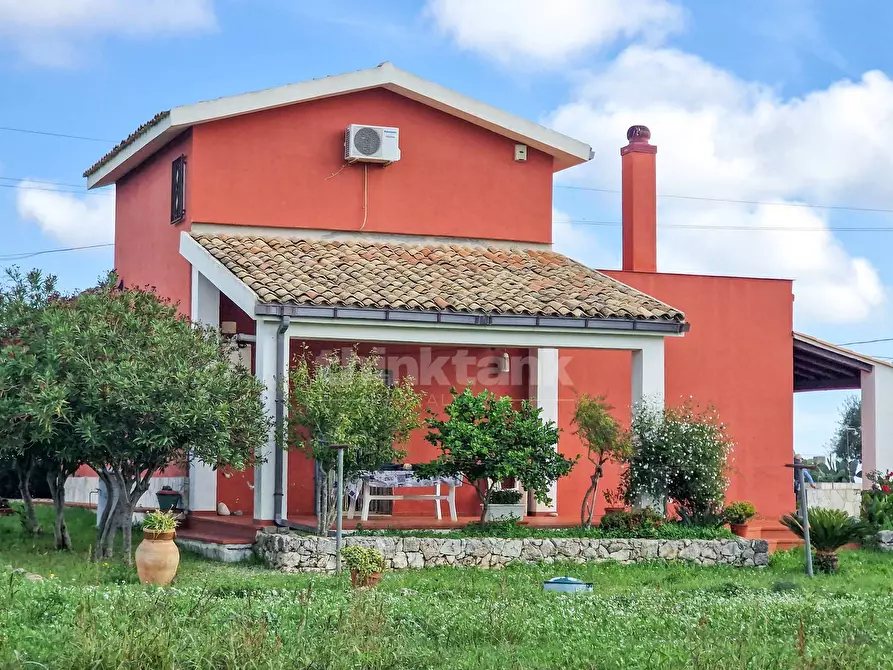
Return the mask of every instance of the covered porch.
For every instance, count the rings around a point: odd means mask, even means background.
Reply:
[[[542,408],[544,419],[558,421],[558,391],[562,350],[606,349],[630,351],[631,404],[647,399],[662,404],[664,392],[664,338],[682,335],[687,328],[682,312],[549,250],[446,244],[415,245],[400,241],[337,241],[314,239],[233,236],[194,232],[181,234],[181,253],[192,265],[192,319],[220,327],[223,323],[243,345],[240,356],[265,383],[264,403],[277,424],[285,420],[285,397],[276,391],[287,386],[290,358],[306,348],[313,354],[338,348],[379,353],[389,374],[414,376],[434,412],[448,402],[450,387],[472,382],[517,399],[529,398]],[[218,502],[232,501],[232,491],[241,486],[240,518],[224,519],[238,526],[313,524],[314,466],[301,454],[278,450],[272,436],[259,455],[264,460],[250,473],[230,473],[199,462],[190,463],[190,510],[198,523],[214,523]],[[447,527],[477,518],[476,497],[468,486],[457,494],[458,521],[436,520],[431,501],[396,503],[391,517],[373,517],[362,525]],[[550,507],[530,503],[531,522],[568,526],[578,501],[563,514],[558,490],[553,486]],[[407,445],[407,462],[424,462],[434,457],[430,446],[420,451],[421,434]]]

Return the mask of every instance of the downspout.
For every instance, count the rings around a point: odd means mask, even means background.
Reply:
[[[282,315],[277,331],[276,352],[276,375],[277,383],[276,388],[274,418],[277,442],[274,454],[274,522],[278,527],[291,527],[291,522],[283,518],[284,479],[284,455],[285,377],[282,373],[287,361],[287,350],[289,339],[286,335],[290,325],[290,316]]]

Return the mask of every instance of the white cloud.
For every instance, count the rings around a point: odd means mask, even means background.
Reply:
[[[426,8],[441,30],[451,36],[461,48],[479,52],[506,63],[512,62],[519,57],[547,64],[558,64],[570,57],[585,51],[608,46],[621,39],[642,38],[653,42],[680,28],[683,21],[683,13],[680,7],[666,0],[430,0]]]
[[[21,182],[17,191],[17,207],[20,218],[36,223],[44,234],[66,245],[75,246],[109,243],[114,242],[115,197],[103,194],[79,196],[73,194],[39,190],[40,186],[29,182]]]
[[[5,41],[28,59],[43,65],[64,66],[77,59],[77,52],[93,37],[101,35],[140,37],[162,34],[173,34],[211,29],[216,25],[212,0],[73,0],[0,0],[0,42]]]
[[[648,125],[658,148],[658,192],[735,200],[893,207],[893,152],[879,139],[893,134],[893,82],[880,72],[868,72],[858,81],[841,81],[801,98],[783,99],[767,86],[742,80],[694,56],[673,50],[629,47],[606,69],[583,78],[571,101],[554,111],[549,123],[561,131],[592,143],[597,156],[589,166],[572,171],[567,177],[602,188],[620,188],[619,147],[625,143],[626,128],[639,122]],[[844,322],[865,320],[884,303],[884,290],[876,269],[868,260],[851,256],[828,228],[829,211],[815,208],[738,204],[662,198],[660,204],[659,266],[662,270],[795,278],[797,316],[813,320]],[[744,230],[715,230],[730,225]],[[776,228],[754,233],[756,227]]]

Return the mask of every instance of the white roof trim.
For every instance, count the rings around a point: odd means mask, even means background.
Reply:
[[[179,252],[191,265],[195,269],[203,275],[226,296],[249,316],[254,317],[258,301],[255,293],[191,237],[185,230],[180,233],[180,241]]]
[[[593,153],[589,145],[545,127],[466,96],[402,70],[387,62],[374,68],[183,106],[172,109],[168,116],[107,161],[88,177],[88,188],[110,185],[175,136],[194,125],[268,109],[381,87],[489,130],[532,147],[554,157],[556,171],[591,160]]]

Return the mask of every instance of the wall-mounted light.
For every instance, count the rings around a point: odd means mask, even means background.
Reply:
[[[222,334],[229,336],[237,335],[237,323],[234,321],[221,321],[221,330]]]
[[[510,358],[508,352],[503,352],[500,361],[500,372],[506,373],[510,371]]]

